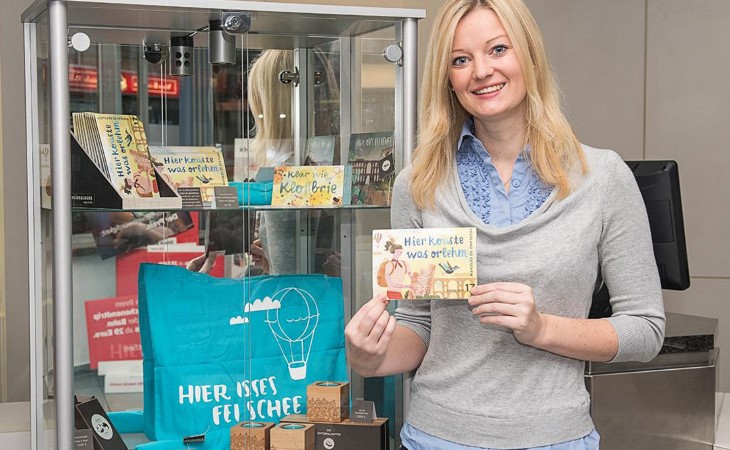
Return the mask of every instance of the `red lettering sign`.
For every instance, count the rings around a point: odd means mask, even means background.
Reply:
[[[73,92],[93,92],[98,90],[98,73],[95,68],[76,65],[70,65],[69,74],[69,89]],[[148,78],[148,95],[153,96],[165,96],[177,98],[179,95],[179,80],[173,77],[163,77],[150,75]],[[138,77],[135,72],[129,71],[122,71],[120,78],[120,88],[122,93],[132,95],[138,93]]]

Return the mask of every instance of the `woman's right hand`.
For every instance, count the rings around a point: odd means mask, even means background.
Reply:
[[[366,377],[376,375],[376,371],[381,365],[385,357],[387,349],[396,326],[396,319],[386,310],[389,301],[383,293],[372,299],[356,312],[345,328],[345,335],[347,347],[347,356],[353,369],[361,375]]]
[[[206,254],[202,254],[186,263],[186,269],[194,272],[198,272],[207,274],[211,272],[215,264],[215,260],[218,254],[217,252],[209,252]]]

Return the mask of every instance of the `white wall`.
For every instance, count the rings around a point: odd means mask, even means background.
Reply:
[[[730,100],[730,60],[727,48],[730,43],[730,2],[723,0],[526,0],[543,31],[552,63],[563,85],[567,111],[581,140],[587,144],[614,149],[626,159],[674,159],[679,165],[692,287],[685,291],[664,291],[666,310],[719,319],[719,348],[730,349],[730,234],[730,178],[727,174],[730,163],[730,129],[726,110]],[[719,390],[730,391],[730,366],[720,363]]]
[[[7,395],[7,362],[6,347],[7,343],[6,328],[6,317],[5,284],[4,274],[5,274],[4,248],[4,199],[2,195],[3,189],[2,180],[0,180],[0,402],[4,402]],[[0,119],[0,173],[3,173],[3,144],[2,121]],[[2,63],[0,60],[0,86],[2,77]],[[0,105],[2,105],[2,91],[0,88]]]
[[[646,153],[648,159],[676,159],[679,164],[682,183],[683,204],[692,286],[686,292],[666,292],[666,307],[672,311],[719,318],[719,346],[728,353],[720,355],[720,386],[722,391],[730,391],[730,365],[721,362],[730,357],[730,241],[730,178],[730,152],[727,147],[730,140],[730,115],[727,110],[730,99],[730,53],[728,49],[730,42],[730,2],[723,0],[648,0],[649,25],[647,32],[647,80]]]

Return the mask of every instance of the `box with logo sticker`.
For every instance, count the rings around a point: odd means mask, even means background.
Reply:
[[[370,422],[353,422],[349,418],[339,423],[315,423],[315,450],[390,450],[388,432],[388,418],[378,418]],[[301,423],[306,423],[306,415],[292,415],[282,418],[280,422]]]
[[[349,418],[340,423],[317,423],[315,427],[315,450],[389,450],[388,425],[388,418],[378,418],[369,423],[365,422],[352,422]]]
[[[75,428],[78,430],[91,430],[91,435],[93,438],[93,450],[127,450],[127,447],[114,426],[109,419],[98,399],[92,396],[75,395]]]

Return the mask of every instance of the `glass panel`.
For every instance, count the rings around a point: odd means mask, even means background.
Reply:
[[[360,71],[361,89],[360,93],[361,115],[359,126],[359,132],[367,132],[394,131],[395,117],[395,94],[396,64],[386,61],[383,54],[385,48],[396,43],[394,27],[390,27],[358,38]]]
[[[392,139],[395,132],[396,80],[396,64],[386,61],[383,55],[385,48],[396,43],[394,26],[358,37],[354,45],[357,49],[355,65],[356,75],[354,79],[360,79],[359,95],[353,103],[353,131],[360,133],[378,133],[377,136],[387,135]],[[356,235],[359,239],[355,262],[358,272],[368,274],[361,278],[356,276],[356,305],[353,311],[357,310],[372,297],[372,267],[371,240],[372,230],[390,228],[389,210],[381,211],[355,211]],[[396,449],[400,442],[398,434],[401,425],[397,420],[396,405],[401,399],[398,385],[401,376],[364,378],[362,396],[375,402],[377,414],[382,417],[388,417],[390,422],[389,430],[391,447]],[[394,301],[390,303],[389,308],[391,315],[397,306]]]
[[[31,379],[32,419],[33,423],[31,439],[37,449],[50,449],[55,447],[54,417],[55,413],[54,388],[53,284],[51,267],[53,255],[51,196],[50,94],[49,39],[49,25],[47,13],[42,13],[34,24],[25,24],[26,44],[29,54],[26,60],[26,78],[31,101],[27,106],[32,121],[27,130],[29,148],[32,153],[32,163],[29,169],[29,185],[32,195],[29,206],[31,216],[30,241],[38,243],[31,257],[34,264],[30,274],[32,280],[30,312],[31,322]]]

